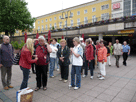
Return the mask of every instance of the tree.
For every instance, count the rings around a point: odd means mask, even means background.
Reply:
[[[6,35],[10,34],[12,36],[15,32],[16,28],[18,30],[26,31],[25,30],[31,31],[33,28],[33,23],[34,23],[36,19],[31,17],[31,15],[27,8],[27,3],[23,0],[0,0],[0,32],[5,32],[5,36]]]

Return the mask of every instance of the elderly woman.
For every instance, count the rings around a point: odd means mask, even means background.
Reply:
[[[89,64],[90,73],[91,77],[89,78],[93,79],[93,69],[94,71],[93,65],[94,55],[92,54],[94,54],[93,50],[94,52],[93,48],[94,49],[91,43],[90,44],[90,39],[86,39],[86,43],[85,54],[86,59],[85,62],[85,74],[82,76],[85,77],[88,75],[88,62]]]
[[[74,48],[70,48],[70,49],[72,53],[72,63],[71,78],[71,85],[68,86],[70,87],[74,87],[75,90],[79,89],[81,86],[81,69],[83,65],[83,61],[82,56],[83,58],[83,50],[80,44],[79,38],[75,37],[73,40]],[[76,85],[75,82],[75,73],[76,75]]]
[[[64,39],[60,40],[60,45],[61,45],[58,50],[57,55],[59,60],[59,64],[61,68],[60,67],[61,71],[61,77],[60,81],[64,80],[64,83],[66,83],[68,79],[69,69],[70,60],[69,59],[70,54],[70,50],[68,46],[66,45],[66,41],[67,40]]]

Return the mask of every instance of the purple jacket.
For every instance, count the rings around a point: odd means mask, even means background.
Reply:
[[[14,56],[14,52],[13,54],[14,50],[11,44],[7,44],[3,43],[1,44],[0,53],[0,64],[1,64],[5,67],[11,67],[13,63]]]

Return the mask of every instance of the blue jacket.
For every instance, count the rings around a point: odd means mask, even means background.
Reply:
[[[1,64],[5,67],[11,67],[13,63],[14,56],[14,52],[13,54],[14,50],[11,44],[7,44],[3,43],[1,44],[0,53],[0,64]]]

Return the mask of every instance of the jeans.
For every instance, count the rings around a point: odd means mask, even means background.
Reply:
[[[123,64],[126,65],[128,63],[126,63],[128,56],[128,52],[124,52],[123,55]]]
[[[54,76],[53,72],[55,68],[55,58],[50,58],[50,72],[49,70],[50,77]]]
[[[44,87],[48,86],[47,85],[47,80],[48,76],[47,78],[48,65],[40,65],[42,66],[36,65],[36,75],[37,87],[40,88],[41,88],[41,83],[43,86]]]
[[[57,68],[58,70],[59,68],[59,59],[57,57],[55,60]]]
[[[23,73],[23,79],[20,89],[21,90],[25,88],[27,88],[28,81],[29,77],[29,73],[30,69],[24,68],[20,66],[21,69]]]
[[[1,78],[3,87],[9,86],[11,83],[12,69],[12,67],[6,67],[2,66],[1,69]],[[6,77],[7,81],[6,82],[5,78],[5,77],[7,73],[7,79]]]
[[[80,88],[81,86],[81,67],[83,66],[76,66],[72,65],[71,74],[71,83],[72,87],[76,87],[75,86]],[[75,83],[75,73],[76,75],[76,86]]]
[[[90,63],[89,61],[89,63],[90,75],[93,76],[93,69],[94,71],[93,63],[94,63],[92,59]],[[88,61],[85,61],[85,73],[84,73],[87,77],[88,73]]]
[[[68,80],[69,70],[69,64],[68,66],[64,66],[63,62],[61,66],[60,64],[61,70],[61,78],[65,80]]]
[[[116,61],[116,66],[119,66],[119,63],[120,55],[115,55]]]

